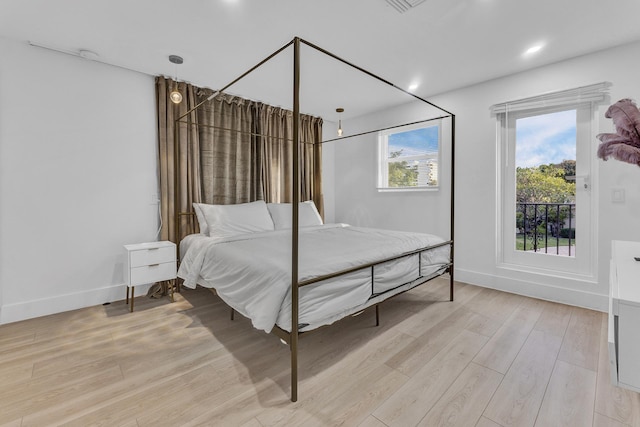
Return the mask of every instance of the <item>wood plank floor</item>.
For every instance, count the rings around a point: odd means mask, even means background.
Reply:
[[[124,301],[0,326],[0,426],[195,426],[199,425],[256,427],[277,426],[359,426],[363,427],[460,426],[492,427],[527,426],[640,426],[640,394],[611,386],[607,353],[606,314],[458,283],[455,302],[448,302],[448,281],[440,278],[381,305],[381,326],[375,327],[374,310],[300,337],[299,402],[289,402],[289,350],[275,337],[256,330],[241,315],[231,322],[227,306],[206,289],[184,290],[174,302],[137,297],[135,313],[129,313]]]

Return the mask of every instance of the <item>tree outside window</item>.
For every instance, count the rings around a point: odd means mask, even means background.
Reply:
[[[389,131],[382,131],[379,136],[379,163],[378,188],[386,190],[419,189],[438,188],[438,175],[440,131],[440,123],[433,123],[399,127]]]

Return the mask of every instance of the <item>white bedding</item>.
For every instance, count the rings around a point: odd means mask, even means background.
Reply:
[[[291,229],[245,234],[224,238],[188,236],[188,250],[181,245],[182,260],[178,273],[187,287],[195,288],[196,284],[215,289],[220,297],[238,312],[251,319],[255,328],[270,332],[276,323],[285,330],[291,330],[291,315]],[[332,322],[370,302],[385,299],[384,293],[393,290],[400,291],[410,287],[416,279],[433,275],[442,271],[449,262],[449,246],[444,246],[421,254],[420,272],[418,272],[418,255],[388,262],[375,267],[375,283],[371,284],[371,269],[368,268],[300,288],[299,322],[301,332]],[[299,281],[306,280],[443,242],[441,238],[433,235],[353,227],[342,224],[327,225],[301,228],[299,232]]]

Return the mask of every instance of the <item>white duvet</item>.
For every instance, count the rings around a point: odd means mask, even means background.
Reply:
[[[177,275],[184,280],[184,286],[195,288],[196,284],[216,289],[217,294],[229,305],[252,321],[255,328],[270,332],[276,323],[290,330],[291,258],[291,229],[238,235],[222,239],[204,237],[190,240]],[[347,226],[343,224],[327,225],[301,228],[299,232],[299,280],[303,281],[367,263],[386,259],[390,257],[443,242],[442,238],[427,234],[391,231]],[[304,325],[320,322],[324,324],[339,318],[341,313],[364,304],[376,293],[435,272],[448,262],[449,247],[445,246],[422,254],[421,272],[417,273],[417,256],[392,262],[377,267],[376,280],[371,284],[371,269],[369,268],[300,288],[300,322]],[[309,295],[308,301],[304,301],[305,294]]]

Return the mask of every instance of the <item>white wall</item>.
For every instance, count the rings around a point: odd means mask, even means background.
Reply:
[[[596,283],[503,269],[496,266],[496,204],[497,194],[496,169],[496,119],[490,115],[489,108],[493,104],[604,81],[612,82],[611,103],[626,97],[640,99],[640,81],[637,71],[640,67],[640,42],[563,62],[436,96],[429,99],[456,114],[456,278],[462,281],[556,301],[603,310],[607,310],[608,266],[611,239],[640,240],[640,168],[613,160],[604,162],[596,158],[597,139],[593,143],[593,160],[598,178],[594,190],[599,195],[598,222],[598,274]],[[345,185],[336,185],[336,221],[383,227],[412,229],[416,231],[443,230],[442,215],[449,215],[446,207],[438,206],[420,194],[397,194],[392,197],[375,192],[375,144],[371,136],[366,144],[346,142],[335,147],[336,181]],[[613,131],[611,120],[604,118],[605,104],[598,112],[597,133]],[[612,188],[623,188],[626,194],[626,203],[611,203]],[[380,117],[371,116],[352,121],[343,121],[344,128],[358,127],[360,122],[375,123]],[[396,118],[400,112],[408,117],[419,108],[415,103],[389,113]],[[437,220],[434,226],[425,225],[423,211],[427,209]]]
[[[425,232],[449,238],[450,210],[450,181],[449,172],[450,146],[443,146],[442,151],[438,191],[378,192],[377,187],[377,153],[378,141],[377,132],[333,142],[335,151],[336,192],[335,199],[335,213],[336,221],[364,227],[375,227],[396,230]],[[443,112],[435,112],[432,108],[410,104],[378,113],[342,122],[345,135],[357,134],[396,125],[409,123],[443,115]],[[448,141],[450,133],[450,121],[442,121],[443,141]]]
[[[125,298],[122,272],[123,244],[155,240],[158,225],[156,204],[151,203],[153,193],[157,195],[155,94],[153,77],[0,38],[0,211],[0,324]]]

